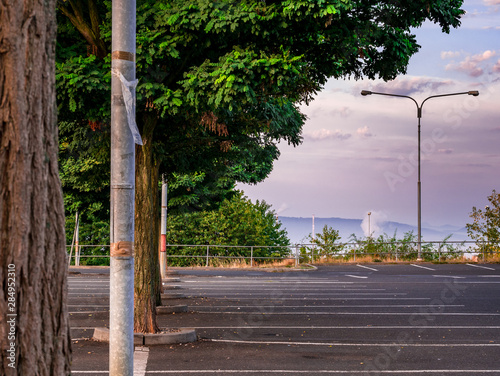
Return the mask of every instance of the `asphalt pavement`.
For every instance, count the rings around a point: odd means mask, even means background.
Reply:
[[[178,328],[195,328],[200,339],[195,343],[138,347],[135,354],[142,359],[134,375],[242,375],[423,375],[500,375],[500,264],[374,264],[344,264],[323,266],[307,271],[270,271],[259,269],[177,269],[180,289],[187,298],[171,300],[167,304],[188,304],[188,312],[158,316],[159,327]],[[69,289],[73,355],[72,375],[107,375],[109,358],[108,344],[90,340],[94,327],[109,325],[109,269],[71,268]]]

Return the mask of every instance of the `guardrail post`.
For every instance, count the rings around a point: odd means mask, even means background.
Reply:
[[[251,246],[251,267],[253,267],[253,248],[255,247]]]
[[[207,245],[206,261],[206,267],[210,266],[209,265],[209,247],[211,246]]]
[[[167,268],[166,245],[167,223],[167,196],[168,184],[163,175],[162,176],[161,202],[161,218],[160,241],[160,256],[159,260],[160,264],[160,274],[162,279],[167,278]]]
[[[353,247],[354,253],[354,261],[356,261],[356,246]]]
[[[295,266],[297,267],[299,264],[299,248],[300,247],[296,246],[295,255]]]
[[[79,237],[79,213],[77,210],[76,215],[76,221],[75,240],[75,266],[79,266],[80,264],[80,256]]]

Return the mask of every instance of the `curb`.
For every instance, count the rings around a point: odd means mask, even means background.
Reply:
[[[184,294],[180,293],[168,293],[166,294],[162,293],[161,296],[162,302],[165,298],[166,300],[171,299],[175,299],[186,298],[186,296]]]
[[[134,333],[134,345],[151,345],[174,344],[193,342],[197,341],[197,337],[195,329],[188,329],[180,329],[176,332],[152,334]],[[109,342],[109,328],[103,327],[99,327],[94,329],[93,339],[102,342]]]

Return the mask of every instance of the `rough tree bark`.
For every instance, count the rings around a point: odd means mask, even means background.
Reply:
[[[158,250],[159,244],[159,192],[158,188],[159,174],[159,163],[153,154],[153,137],[154,129],[157,123],[157,116],[153,113],[147,112],[142,115],[143,122],[142,133],[143,146],[136,148],[136,181],[135,204],[135,226],[134,243],[135,253],[134,304],[134,332],[155,333],[159,331],[156,319],[156,306],[161,303],[161,285]]]
[[[58,143],[55,98],[55,39],[56,33],[55,0],[2,0],[0,4],[0,352],[0,375],[66,375],[70,373],[70,362],[71,352],[67,305],[67,259],[65,247],[64,212],[61,186],[58,171]]]

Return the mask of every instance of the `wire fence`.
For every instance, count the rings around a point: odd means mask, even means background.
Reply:
[[[319,244],[297,244],[286,246],[249,246],[227,245],[167,245],[167,260],[169,266],[223,266],[232,262],[238,262],[252,267],[258,264],[274,263],[288,260],[296,266],[305,263],[329,262],[372,261],[410,261],[418,259],[417,241],[391,241],[385,242],[368,239],[360,241],[343,243]],[[499,249],[498,245],[485,242],[467,241],[430,241],[421,243],[421,257],[424,261],[443,262],[468,258],[471,261],[485,261],[495,258],[499,259]],[[110,245],[80,245],[74,246],[68,245],[69,265],[109,265],[110,257]]]

